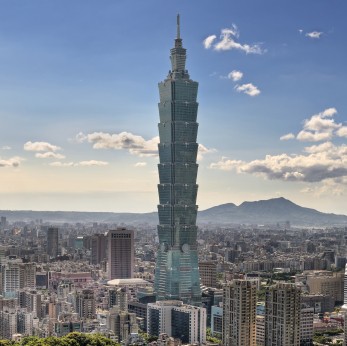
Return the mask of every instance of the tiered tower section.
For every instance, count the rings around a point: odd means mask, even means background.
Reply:
[[[158,206],[159,219],[158,232],[160,245],[157,256],[155,283],[158,300],[178,299],[186,303],[197,305],[201,304],[201,295],[197,248],[197,228],[196,224],[197,210],[196,200],[198,187],[196,183],[198,167],[196,162],[198,149],[197,138],[198,125],[196,121],[198,108],[197,97],[198,83],[190,79],[188,72],[185,68],[186,58],[186,50],[182,46],[180,35],[179,15],[177,21],[177,37],[170,56],[172,68],[165,80],[159,84],[160,99],[159,108],[160,119],[159,128],[160,142],[158,146],[160,162],[158,166],[160,183],[158,187],[160,204]]]

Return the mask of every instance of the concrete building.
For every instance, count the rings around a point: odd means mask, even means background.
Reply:
[[[217,266],[215,262],[199,262],[199,271],[202,285],[215,288],[217,287]]]
[[[102,261],[106,260],[106,245],[107,237],[103,234],[95,234],[93,235],[92,235],[90,240],[91,260],[91,264],[92,264],[96,265],[101,263]]]
[[[200,344],[206,342],[206,310],[203,308],[185,304],[181,301],[158,301],[155,303],[148,303],[147,320],[147,334],[158,336],[163,333],[167,334],[170,337],[182,339],[181,340],[183,344]]]
[[[329,295],[333,297],[335,301],[335,303],[339,303],[343,302],[344,292],[344,273],[337,273],[322,271],[317,272],[313,272],[308,274],[306,280],[307,285],[309,289],[310,294],[318,294]]]
[[[56,258],[58,256],[59,244],[59,233],[58,228],[54,227],[51,227],[47,229],[47,249],[46,251],[48,255],[52,258]]]
[[[90,319],[95,318],[96,312],[95,302],[94,295],[94,291],[90,289],[85,289],[80,292],[77,292],[76,297],[76,310],[80,317],[80,318],[85,319]]]
[[[224,286],[223,291],[223,332],[222,334],[224,346],[242,346],[244,345],[255,346],[256,344],[256,283],[252,281],[238,279],[232,281]]]
[[[300,326],[301,304],[301,292],[294,284],[288,283],[279,283],[268,288],[266,292],[265,301],[265,346],[300,346]]]
[[[311,346],[313,343],[313,337],[314,331],[313,327],[314,315],[314,309],[311,307],[302,306],[301,310],[300,323],[300,345],[303,346]]]
[[[257,315],[256,318],[256,345],[259,346],[265,346],[265,316],[263,315]]]
[[[2,290],[2,294],[7,298],[15,297],[17,293],[21,287],[21,282],[22,260],[15,258],[13,259],[5,259],[1,267]]]
[[[136,319],[136,313],[130,313],[127,311],[123,311],[117,306],[113,306],[110,310],[107,316],[107,326],[109,330],[113,331],[117,342],[121,342],[127,340],[130,335],[138,332],[138,325]]]
[[[134,231],[123,228],[116,228],[118,229],[108,231],[108,274],[109,280],[118,279],[126,279],[133,278],[134,270]]]

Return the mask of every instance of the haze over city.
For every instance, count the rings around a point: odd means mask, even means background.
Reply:
[[[198,176],[199,190],[197,203],[201,209],[228,202],[239,204],[245,200],[256,200],[282,196],[298,204],[322,211],[347,214],[347,162],[346,59],[345,36],[347,25],[344,16],[347,6],[343,0],[310,0],[299,2],[243,0],[235,1],[187,1],[163,2],[158,0],[140,1],[38,1],[1,1],[0,20],[0,209],[65,210],[137,212],[154,211],[158,202],[157,183],[158,104],[159,100],[157,83],[164,79],[170,69],[169,52],[176,34],[174,13],[181,13],[181,32],[184,46],[189,48],[187,66],[192,79],[199,81],[199,171]]]

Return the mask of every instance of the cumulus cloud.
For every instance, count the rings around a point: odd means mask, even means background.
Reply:
[[[251,83],[246,83],[248,84],[237,85],[235,86],[235,90],[239,92],[242,92],[248,95],[253,97],[258,95],[260,94],[260,90],[255,86]]]
[[[293,139],[295,138],[295,135],[292,133],[288,133],[288,134],[281,136],[280,139],[282,141]]]
[[[242,51],[248,54],[261,54],[264,52],[259,44],[252,44],[254,45],[246,44],[242,44],[236,41],[239,37],[239,31],[236,25],[234,23],[231,28],[225,28],[221,30],[221,34],[218,42],[214,43],[216,39],[216,35],[211,35],[206,38],[203,42],[204,48],[208,49],[212,48],[217,51],[224,51],[233,49]]]
[[[47,152],[43,153],[37,153],[36,152],[35,157],[40,158],[46,159],[46,158],[63,159],[65,158],[65,156],[61,154],[53,152]]]
[[[11,150],[11,147],[9,146],[2,146],[0,149],[3,150]]]
[[[136,167],[144,167],[148,164],[145,162],[137,162],[137,163],[133,165]]]
[[[85,135],[82,133],[80,133],[76,136],[76,140],[80,142],[86,141],[93,144],[93,149],[112,149],[119,150],[123,149],[128,150],[131,154],[136,155],[141,157],[148,156],[156,156],[158,150],[157,146],[159,142],[159,136],[155,137],[149,140],[146,140],[141,136],[126,132],[122,132],[118,134],[113,134],[101,132],[96,132]]]
[[[234,81],[234,82],[238,81],[243,78],[243,73],[240,71],[235,70],[231,71],[228,75],[228,78]]]
[[[154,137],[146,141],[142,136],[126,132],[122,132],[118,134],[113,134],[101,132],[96,132],[89,134],[84,134],[80,132],[76,136],[76,141],[81,143],[86,142],[91,143],[94,149],[104,149],[127,150],[133,155],[141,157],[153,157],[158,156],[158,150],[159,136]],[[198,159],[202,159],[202,155],[210,153],[215,151],[215,149],[210,149],[205,147],[204,145],[200,144],[198,154]]]
[[[206,50],[207,49],[211,48],[211,47],[213,43],[213,41],[218,37],[215,35],[212,35],[208,36],[208,37],[204,39],[203,44]]]
[[[29,151],[36,151],[41,152],[39,151],[53,152],[57,151],[61,149],[59,146],[53,145],[47,142],[33,142],[29,141],[24,144],[24,150]]]
[[[20,164],[24,159],[20,157],[16,156],[8,159],[1,159],[0,157],[0,168],[3,167],[18,167]]]
[[[217,151],[216,149],[212,148],[208,148],[203,145],[204,144],[199,144],[198,149],[198,151],[197,160],[200,161],[202,160],[204,155],[207,154],[213,153]]]
[[[329,140],[336,136],[342,137],[347,136],[347,126],[344,126],[340,123],[336,123],[333,117],[337,114],[337,110],[334,108],[329,108],[321,112],[314,115],[309,119],[305,119],[304,122],[303,129],[297,134],[296,138],[300,141],[316,142]]]
[[[294,181],[313,182],[319,182],[328,179],[347,177],[347,146],[343,145],[337,146],[330,142],[317,146],[313,146],[305,148],[305,153],[298,155],[290,155],[286,154],[276,155],[266,155],[264,159],[260,160],[254,160],[249,162],[233,160],[227,158],[223,158],[218,162],[211,164],[209,168],[225,170],[235,170],[239,173],[245,173],[259,175],[272,180]]]
[[[305,34],[305,36],[313,39],[317,39],[321,38],[321,37],[323,33],[324,32],[313,31],[311,32],[309,32]]]

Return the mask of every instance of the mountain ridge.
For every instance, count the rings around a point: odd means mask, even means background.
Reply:
[[[288,221],[293,225],[311,226],[342,225],[347,226],[347,215],[343,215],[321,212],[314,209],[300,206],[285,198],[280,197],[266,200],[252,201],[245,201],[238,206],[233,203],[227,203],[212,207],[198,212],[197,224],[202,224],[206,223],[213,224],[270,224],[283,223]],[[141,213],[88,212],[62,211],[41,211],[19,210],[0,210],[0,216],[5,216],[11,221],[30,221],[41,219],[45,222],[59,223],[68,222],[92,222],[119,223],[133,225],[144,224],[155,225],[159,222],[157,212]]]

